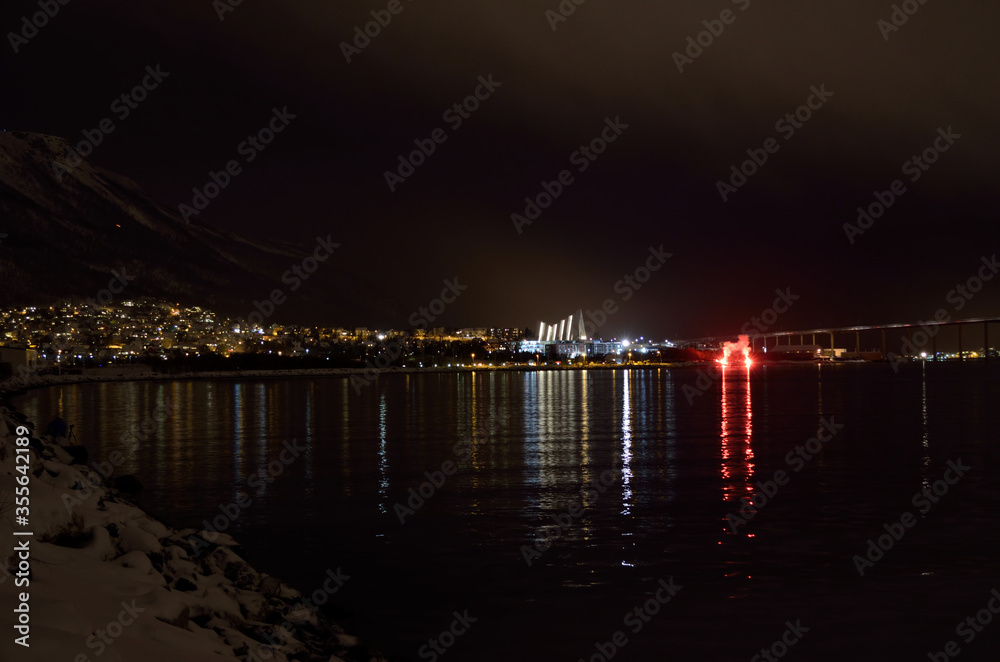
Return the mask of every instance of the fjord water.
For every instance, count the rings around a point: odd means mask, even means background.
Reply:
[[[780,639],[790,622],[808,630],[787,652],[787,660],[924,660],[953,640],[961,647],[961,660],[995,659],[1000,646],[1000,623],[984,627],[969,644],[955,634],[956,624],[985,607],[1000,584],[997,469],[1000,462],[1000,364],[903,364],[787,365],[727,369],[722,379],[695,368],[385,375],[356,391],[347,378],[109,383],[62,386],[31,392],[13,403],[41,428],[58,412],[98,460],[122,452],[118,474],[136,474],[144,485],[139,504],[174,527],[203,527],[244,494],[252,501],[225,529],[242,543],[248,561],[312,594],[338,568],[350,578],[325,605],[346,627],[403,660],[590,660],[619,630],[627,640],[614,660],[746,660]],[[906,512],[915,522],[861,577],[856,558]],[[747,524],[734,530],[726,514],[738,514],[740,498],[758,495],[779,469],[789,476]],[[458,468],[412,515],[396,507],[451,460]],[[442,655],[421,647],[465,612],[476,621]],[[943,495],[933,495],[951,460],[970,467]],[[525,562],[526,549],[543,541],[538,528],[555,524],[554,516],[567,526],[547,530],[549,544]],[[666,606],[655,602],[656,591],[669,579],[682,587]],[[818,434],[829,439],[815,455],[795,451]],[[173,412],[159,423],[149,418],[160,405]],[[146,422],[146,440],[128,434]],[[270,464],[273,481],[259,480]]]

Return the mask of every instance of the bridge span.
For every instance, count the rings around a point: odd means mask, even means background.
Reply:
[[[750,339],[752,352],[766,351],[785,345],[816,345],[831,351],[837,349],[837,341],[842,342],[841,348],[847,350],[853,345],[853,353],[859,355],[865,352],[880,352],[884,359],[891,355],[918,357],[924,355],[931,360],[937,360],[943,352],[938,352],[938,344],[945,332],[952,327],[957,329],[957,340],[953,333],[945,341],[954,348],[957,341],[958,359],[977,358],[990,359],[989,333],[991,324],[1000,323],[1000,317],[920,322],[821,328],[802,330],[767,330],[749,329],[744,332]],[[737,340],[734,335],[674,341],[677,346],[705,345],[710,346]]]

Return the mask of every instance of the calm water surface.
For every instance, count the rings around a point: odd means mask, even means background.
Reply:
[[[748,660],[798,620],[810,630],[787,652],[787,660],[921,660],[956,639],[963,660],[1000,660],[1000,623],[990,624],[968,644],[955,635],[958,622],[985,607],[1000,582],[998,508],[1000,364],[914,364],[894,373],[889,365],[778,366],[728,369],[724,379],[705,380],[696,369],[386,375],[357,392],[345,378],[84,384],[31,392],[14,403],[40,427],[60,413],[98,459],[118,449],[126,459],[118,474],[135,473],[145,485],[140,504],[173,526],[202,528],[243,492],[252,502],[226,530],[243,543],[249,561],[310,593],[321,586],[327,569],[341,568],[350,578],[326,606],[349,628],[402,659],[432,659],[419,648],[450,625],[456,610],[478,619],[440,660],[587,660],[619,630],[629,639],[615,660]],[[908,511],[917,522],[862,578],[852,558]],[[790,478],[748,524],[734,532],[726,518],[782,469]],[[972,467],[924,514],[911,499],[943,477],[949,460]],[[458,469],[412,515],[400,510],[420,485],[451,460]],[[684,588],[646,623],[624,615],[652,599],[663,578]],[[843,426],[808,462],[787,455],[826,427]],[[159,406],[173,409],[163,422],[146,421]],[[145,421],[150,434],[144,441],[128,435]],[[588,487],[603,476],[611,484],[602,492]],[[527,564],[524,549],[544,549]],[[557,517],[569,526],[544,530]],[[285,444],[302,449],[294,459]]]

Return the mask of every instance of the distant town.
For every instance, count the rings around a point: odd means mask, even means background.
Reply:
[[[963,348],[960,328],[957,352],[937,350],[938,327],[929,323],[741,335],[739,345],[717,338],[682,341],[590,337],[582,311],[552,324],[540,322],[537,329],[511,327],[371,329],[256,323],[226,316],[202,307],[181,305],[147,297],[104,304],[90,300],[65,300],[49,306],[0,309],[0,379],[26,373],[68,373],[126,368],[169,373],[204,371],[346,368],[384,370],[390,368],[499,368],[515,366],[578,367],[717,361],[727,363],[731,350],[739,355],[738,363],[785,361],[845,361],[956,360],[1000,358],[997,349]],[[990,319],[951,321],[951,326],[981,326],[985,346]],[[887,350],[887,333],[903,333],[900,356]],[[853,341],[854,349],[836,347],[835,336]],[[864,345],[880,345],[864,351],[860,334],[868,334]],[[828,338],[826,348],[816,343]]]
[[[256,325],[197,306],[187,307],[145,297],[102,305],[91,302],[63,301],[47,307],[26,307],[0,310],[0,365],[0,371],[8,373],[20,366],[39,371],[66,370],[127,365],[176,365],[185,369],[228,369],[282,367],[364,367],[374,363],[380,367],[450,367],[621,362],[664,359],[661,352],[674,347],[669,341],[587,339],[569,332],[568,320],[557,337],[552,328],[541,323],[539,334],[524,328],[440,328],[410,330],[324,327],[275,324]]]

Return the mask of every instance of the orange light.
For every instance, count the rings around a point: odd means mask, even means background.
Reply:
[[[731,343],[726,343],[723,347],[723,357],[717,361],[723,366],[728,366],[729,357],[732,351]]]
[[[737,349],[742,352],[744,359],[744,363],[748,368],[751,364],[750,357],[749,336],[745,334],[739,334],[737,343],[727,342],[723,343],[722,349],[723,353],[723,358],[719,361],[724,367],[728,365],[730,355]]]

